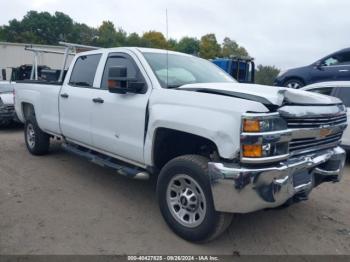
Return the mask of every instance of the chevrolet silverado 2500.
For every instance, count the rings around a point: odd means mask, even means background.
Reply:
[[[18,116],[25,124],[24,138],[29,152],[35,155],[48,154],[50,138],[59,137],[66,149],[89,159],[94,162],[117,170],[119,174],[141,179],[157,177],[157,195],[161,212],[169,227],[180,236],[191,241],[203,241],[215,238],[227,228],[231,221],[233,213],[246,213],[267,208],[272,208],[306,199],[313,188],[324,182],[336,182],[340,181],[345,159],[345,151],[338,146],[347,123],[346,110],[341,101],[336,98],[299,90],[237,83],[234,79],[212,63],[190,55],[153,49],[135,48],[115,48],[90,51],[76,55],[62,83],[34,81],[21,82],[15,85],[15,106]]]

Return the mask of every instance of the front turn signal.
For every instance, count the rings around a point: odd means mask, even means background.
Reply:
[[[260,132],[260,121],[256,119],[244,119],[243,124],[243,131],[246,132]]]
[[[243,145],[242,150],[243,157],[247,157],[254,158],[262,157],[263,154],[262,149],[262,145]]]

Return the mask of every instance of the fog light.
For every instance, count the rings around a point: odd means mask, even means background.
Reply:
[[[262,151],[262,145],[243,145],[242,150],[243,157],[253,157],[251,158],[261,157],[263,156]]]

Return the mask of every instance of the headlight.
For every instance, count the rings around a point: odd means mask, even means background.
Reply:
[[[242,131],[245,132],[268,132],[282,130],[287,129],[287,124],[285,120],[280,117],[278,113],[274,113],[272,114],[262,115],[246,114],[243,118]]]
[[[258,114],[251,113],[253,114],[245,114],[242,119],[241,144],[241,161],[244,162],[265,163],[284,159],[288,157],[288,144],[291,138],[291,134],[284,119],[280,117],[278,113]]]

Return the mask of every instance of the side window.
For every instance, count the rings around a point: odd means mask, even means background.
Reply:
[[[327,66],[337,65],[350,64],[350,52],[342,52],[344,53],[339,53],[334,55],[330,57],[325,60],[324,61],[324,65]]]
[[[331,95],[333,88],[334,87],[326,87],[324,88],[317,88],[310,90],[309,91],[321,94],[327,95]]]
[[[93,83],[95,76],[96,70],[101,57],[101,54],[93,54],[95,55],[91,55],[81,56],[76,60],[69,82],[70,85],[81,87],[93,87]]]
[[[111,53],[107,59],[102,78],[101,83],[101,89],[108,89],[108,75],[109,69],[110,67],[119,66],[123,66],[127,68],[127,77],[130,78],[135,79],[135,82],[144,82],[144,79],[136,64],[134,63],[133,58],[126,54],[115,53]]]
[[[337,93],[336,94],[337,97],[341,100],[342,100],[342,101],[346,107],[350,107],[350,87],[342,87],[344,88],[339,88]]]

